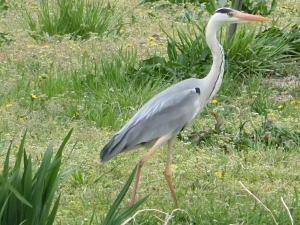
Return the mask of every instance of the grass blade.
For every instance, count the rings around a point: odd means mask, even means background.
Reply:
[[[33,206],[17,191],[6,179],[6,178],[1,175],[0,176],[0,182],[10,190],[21,202],[31,207]]]
[[[125,196],[133,180],[137,167],[137,165],[132,172],[123,188],[117,197],[110,209],[103,223],[103,225],[107,225],[112,224],[115,214],[118,208],[118,207]]]

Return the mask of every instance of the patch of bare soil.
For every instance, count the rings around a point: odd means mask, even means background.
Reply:
[[[270,100],[274,100],[278,102],[285,102],[290,100],[294,98],[293,97],[289,92],[288,90],[294,88],[299,85],[299,77],[292,75],[292,76],[281,78],[270,78],[263,80],[263,82],[262,83],[266,85],[271,87],[275,87],[275,89],[269,97]],[[276,89],[277,88],[283,88],[288,91],[280,91]]]

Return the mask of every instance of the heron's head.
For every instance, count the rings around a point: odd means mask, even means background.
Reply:
[[[225,24],[240,23],[244,23],[252,21],[267,21],[271,20],[267,18],[261,16],[248,14],[240,12],[236,10],[228,8],[221,8],[217,10],[216,10],[210,19],[211,20],[217,24],[220,25]]]

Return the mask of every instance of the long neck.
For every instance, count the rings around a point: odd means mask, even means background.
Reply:
[[[212,21],[210,20],[207,26],[206,33],[206,40],[209,47],[212,53],[213,59],[213,63],[210,71],[206,77],[203,79],[206,81],[207,87],[211,90],[209,94],[208,99],[209,100],[214,97],[214,96],[220,88],[222,81],[224,73],[224,70],[225,60],[223,47],[220,44],[217,39],[217,33],[216,35],[219,26]]]

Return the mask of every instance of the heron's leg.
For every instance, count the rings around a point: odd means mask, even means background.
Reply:
[[[171,172],[170,168],[171,162],[172,146],[174,142],[175,138],[174,136],[173,138],[168,141],[168,147],[167,158],[165,168],[164,174],[170,190],[171,192],[172,197],[175,204],[175,208],[178,208],[178,205],[175,193],[171,180]]]
[[[142,157],[138,164],[138,165],[135,176],[135,180],[133,188],[133,191],[130,203],[130,207],[131,206],[134,204],[135,200],[136,192],[139,180],[140,172],[143,165],[145,161],[156,149],[159,146],[163,143],[167,141],[171,138],[169,135],[167,135],[158,139],[151,149]]]

